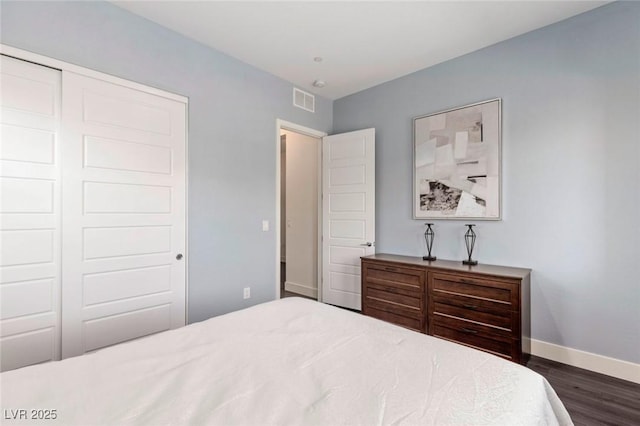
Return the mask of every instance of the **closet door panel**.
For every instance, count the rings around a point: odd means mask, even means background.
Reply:
[[[47,327],[39,330],[25,332],[18,335],[13,335],[2,338],[2,348],[3,352],[0,364],[0,368],[4,371],[34,364],[36,364],[51,360],[51,348],[57,345],[59,341],[55,327]]]
[[[0,149],[0,157],[4,160],[32,163],[37,163],[50,165],[54,164],[55,156],[55,133],[50,131],[23,127],[23,126],[3,124],[0,125],[0,135],[2,139],[2,143]]]
[[[23,267],[27,268],[31,265],[53,263],[56,251],[55,242],[56,229],[14,229],[0,231],[0,236],[2,243],[2,251],[0,254],[0,266],[8,268],[11,267]]]
[[[143,335],[147,335],[167,330],[171,327],[170,321],[171,315],[171,308],[170,304],[157,306],[136,310],[132,310],[122,314],[116,315],[104,316],[94,320],[88,320],[83,324],[85,340],[85,350],[88,351],[99,349],[116,343],[134,339]],[[138,326],[130,327],[134,322]]]
[[[0,285],[0,320],[53,311],[54,307],[52,305],[54,283],[53,279],[47,279],[21,282],[17,283]]]
[[[61,75],[59,71],[2,55],[0,66],[0,101],[1,107],[0,130],[0,355],[2,371],[60,358],[60,276],[61,272],[60,237],[61,210],[60,195],[59,135]]]
[[[185,325],[185,261],[175,257],[185,251],[185,177],[186,107],[184,103],[71,73],[63,72],[63,111],[65,119],[64,175],[65,189],[63,193],[64,221],[63,249],[65,254],[63,265],[64,274],[62,351],[64,357],[76,355],[102,347]]]
[[[171,149],[166,147],[152,145],[141,143],[133,143],[111,139],[92,137],[85,138],[85,167],[89,168],[104,169],[110,169],[135,172],[142,172],[171,175]]]

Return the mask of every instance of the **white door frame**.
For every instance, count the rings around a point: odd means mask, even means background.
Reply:
[[[286,130],[321,139],[328,134],[327,133],[280,119],[276,119],[276,181],[276,200],[275,231],[276,236],[275,275],[275,290],[276,300],[281,298],[280,287],[281,289],[281,276],[280,272],[281,268],[281,195],[281,130]],[[318,301],[322,300],[321,288],[322,276],[322,193],[321,188],[318,192],[318,265],[317,271],[318,277]],[[318,145],[318,182],[322,182],[322,140]]]
[[[0,43],[0,54],[1,54],[63,71],[68,71],[85,76],[112,83],[144,92],[166,98],[185,103],[186,108],[185,151],[185,250],[184,254],[185,268],[185,324],[189,324],[189,222],[188,224],[189,210],[188,198],[189,190],[189,136],[188,132],[189,98],[185,96],[173,93],[144,84],[135,82],[76,65],[67,62]]]

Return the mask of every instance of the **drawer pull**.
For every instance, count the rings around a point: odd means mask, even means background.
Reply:
[[[468,334],[477,334],[478,332],[477,330],[473,330],[465,328],[462,328],[461,331]]]
[[[477,306],[473,305],[470,305],[466,304],[462,306],[466,309],[475,310],[477,309]]]
[[[391,272],[397,272],[397,269],[395,268],[389,267],[385,267],[384,270]]]

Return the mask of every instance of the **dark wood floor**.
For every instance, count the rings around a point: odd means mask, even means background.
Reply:
[[[545,377],[550,383],[565,406],[576,426],[593,425],[640,426],[640,385],[542,358],[532,356],[527,366]]]

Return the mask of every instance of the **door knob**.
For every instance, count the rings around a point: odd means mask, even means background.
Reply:
[[[178,260],[181,260],[183,258],[183,254],[180,253],[176,255],[176,259]]]
[[[374,244],[371,242],[367,242],[359,245],[364,246],[370,247]]]

